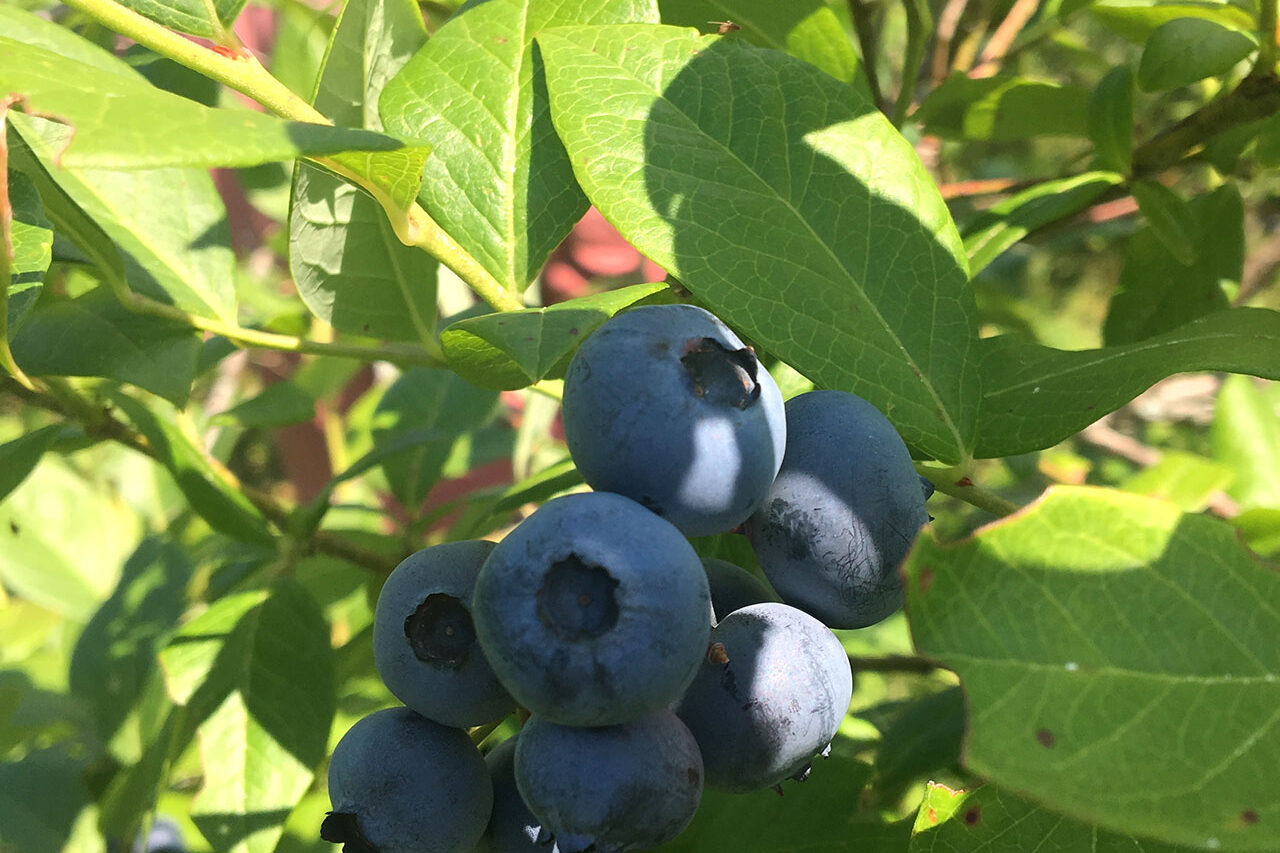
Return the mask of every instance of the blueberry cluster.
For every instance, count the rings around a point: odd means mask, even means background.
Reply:
[[[329,769],[330,812],[320,834],[350,853],[467,853],[475,851],[625,851],[652,848],[679,835],[699,807],[703,786],[743,793],[806,777],[812,759],[827,750],[852,697],[849,659],[830,628],[869,626],[901,606],[902,586],[896,570],[926,516],[926,496],[902,441],[875,407],[843,391],[810,391],[787,402],[754,353],[712,314],[690,305],[638,307],[606,322],[577,351],[565,379],[563,422],[570,454],[592,490],[547,501],[498,543],[471,541],[437,545],[409,556],[387,579],[377,605],[372,643],[379,675],[404,706],[373,713],[353,726],[336,747]],[[774,590],[735,565],[700,558],[686,537],[725,532],[742,526]],[[483,757],[465,730],[498,722],[520,707],[523,728]]]

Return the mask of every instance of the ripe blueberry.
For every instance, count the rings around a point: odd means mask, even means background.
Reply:
[[[344,853],[452,853],[473,848],[481,838],[490,816],[494,794],[484,759],[463,730],[438,724],[402,707],[379,710],[361,719],[345,734],[333,751],[328,774],[329,795],[333,808],[321,827],[322,840],[344,844]]]
[[[852,693],[852,675],[844,647],[828,628],[810,615],[784,604],[769,602],[745,607],[728,614],[711,632],[711,644],[706,659],[676,710],[698,742],[705,765],[707,786],[738,793],[776,785],[787,778],[804,778],[813,757],[828,748],[848,708]]]
[[[721,533],[742,522],[759,506],[782,460],[786,432],[780,389],[750,349],[713,314],[691,305],[644,306],[619,314],[595,331],[576,352],[565,377],[563,419],[566,441],[576,466],[593,489],[620,493],[648,507],[691,536]]]
[[[744,526],[760,565],[782,600],[802,609],[834,628],[862,628],[884,619],[902,605],[903,585],[898,570],[921,526],[928,522],[924,491],[906,447],[888,420],[867,401],[847,392],[824,390],[802,394],[786,402],[787,441],[784,461],[763,505]]]
[[[495,544],[485,541],[462,541],[438,545],[416,552],[400,563],[387,579],[378,598],[373,629],[374,660],[380,676],[393,695],[416,712],[443,725],[467,727],[493,722],[514,710],[516,704],[497,679],[476,640],[471,613],[471,598],[476,576]]]
[[[710,622],[710,600],[705,574],[695,551],[674,527],[634,502],[614,493],[569,494],[549,501],[521,523],[495,547],[479,573],[472,601],[477,635],[496,674],[519,703],[533,713],[565,725],[599,726],[621,722],[667,706],[679,696],[695,672],[706,645]]]
[[[689,824],[699,804],[703,785],[703,765],[696,742],[684,724],[670,711],[663,709],[620,725],[591,728],[560,726],[533,715],[523,729],[516,747],[515,774],[520,794],[563,853],[591,850],[601,853],[617,853],[657,846],[675,837]]]

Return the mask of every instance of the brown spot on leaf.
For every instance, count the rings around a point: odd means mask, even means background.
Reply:
[[[1056,737],[1052,732],[1046,729],[1039,729],[1036,734],[1036,739],[1039,744],[1046,748],[1054,748],[1056,741]]]
[[[18,524],[14,521],[10,519],[9,524],[11,533],[16,536],[20,533],[21,529]]]
[[[965,824],[969,826],[975,826],[980,822],[981,816],[980,809],[977,807],[973,807],[965,811],[963,818]]]
[[[927,821],[931,825],[935,825],[938,823],[936,810],[932,808],[928,808],[926,814]]]
[[[1241,819],[1245,824],[1250,825],[1258,824],[1259,816],[1256,810],[1252,809],[1246,809],[1241,814]]]
[[[934,571],[932,567],[926,566],[921,568],[919,579],[919,588],[922,593],[926,593],[932,584],[934,577]]]
[[[957,486],[966,487],[972,487],[974,484],[970,478],[966,476],[961,478],[961,479],[955,482]]]

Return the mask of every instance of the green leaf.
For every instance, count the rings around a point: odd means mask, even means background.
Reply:
[[[162,318],[130,312],[103,288],[96,288],[75,299],[46,301],[31,309],[11,336],[11,347],[17,363],[31,376],[103,376],[136,385],[181,406],[186,402],[194,374],[201,338],[190,326]]]
[[[580,342],[595,329],[619,311],[667,289],[664,282],[632,286],[566,301],[549,307],[481,315],[453,323],[441,333],[441,344],[450,367],[469,382],[482,387],[500,389],[522,388],[545,378],[561,378]]]
[[[1107,190],[1123,181],[1122,176],[1109,172],[1089,172],[1074,177],[1042,182],[997,204],[965,227],[964,243],[972,273],[976,274],[1031,232],[1082,211]]]
[[[906,561],[908,619],[916,649],[957,672],[965,692],[969,717],[964,763],[974,773],[1083,822],[1177,844],[1244,850],[1275,850],[1280,795],[1265,783],[1280,761],[1280,575],[1244,549],[1231,526],[1205,516],[1187,515],[1166,503],[1101,488],[1053,488],[1036,504],[954,545],[942,545],[926,532]]]
[[[816,759],[809,779],[805,783],[787,782],[783,784],[784,797],[770,790],[731,794],[704,789],[702,801],[692,823],[675,840],[655,849],[661,853],[704,853],[709,850],[746,851],[756,853],[841,853],[854,849],[877,850],[904,849],[909,830],[906,824],[892,825],[877,822],[867,815],[859,815],[855,807],[872,771],[865,763],[836,753],[825,759]]]
[[[1244,218],[1242,196],[1230,182],[1205,195],[1199,196],[1183,207],[1179,199],[1167,197],[1167,191],[1142,192],[1135,184],[1135,196],[1148,195],[1145,203],[1140,200],[1144,214],[1148,214],[1149,227],[1136,232],[1126,244],[1119,289],[1113,297],[1102,333],[1108,345],[1133,343],[1173,329],[1209,313],[1229,307],[1223,284],[1241,281],[1244,258]],[[1185,231],[1183,255],[1194,256],[1192,263],[1183,263],[1169,247]]]
[[[34,469],[47,449],[67,428],[59,424],[44,427],[22,435],[17,438],[0,445],[0,501],[18,487]]]
[[[91,800],[83,778],[85,758],[72,758],[63,749],[51,748],[32,752],[15,761],[0,763],[0,849],[20,851],[24,853],[62,853],[76,816]]]
[[[877,787],[885,793],[899,792],[908,784],[930,773],[948,769],[959,764],[966,716],[960,687],[951,687],[912,702],[884,731],[876,755]]]
[[[23,173],[10,170],[8,174],[9,201],[12,213],[11,234],[13,257],[10,267],[10,282],[0,281],[0,288],[7,288],[8,329],[15,328],[38,293],[52,258],[53,231],[47,219],[37,190],[33,182]]]
[[[228,643],[236,626],[252,611],[261,607],[268,597],[268,590],[253,589],[224,596],[211,603],[209,607],[183,624],[158,657],[164,672],[167,691],[175,704],[188,707],[199,698],[210,696],[219,702],[233,687],[232,682],[216,680],[229,674],[216,669],[219,657]]]
[[[850,88],[798,59],[736,41],[667,26],[567,27],[540,35],[555,126],[568,148],[576,174],[591,200],[631,243],[670,272],[729,324],[822,386],[853,390],[887,412],[915,454],[948,461],[965,457],[971,444],[978,381],[972,359],[976,317],[959,239],[941,198],[910,145],[873,106]]]
[[[1244,511],[1233,520],[1246,544],[1258,554],[1273,558],[1280,554],[1280,509],[1259,508]]]
[[[335,176],[301,162],[295,169],[290,212],[290,267],[299,293],[311,311],[339,331],[396,340],[428,340],[434,337],[436,262],[425,252],[401,243],[378,202]],[[384,85],[423,44],[427,36],[417,4],[408,0],[347,0],[332,35],[317,86],[314,106],[340,124],[381,129],[375,106]],[[419,191],[422,161],[414,165],[412,186],[398,202],[407,208]]]
[[[1104,75],[1091,93],[1088,106],[1088,134],[1095,147],[1097,168],[1125,174],[1131,170],[1134,132],[1134,74],[1128,65],[1114,67]]]
[[[76,622],[86,621],[101,601],[108,597],[125,559],[135,548],[140,537],[140,523],[135,513],[107,490],[105,482],[89,482],[56,456],[50,456],[0,504],[0,580],[6,588],[44,608]]]
[[[1087,136],[1089,124],[1089,90],[1079,86],[1065,86],[1050,82],[1006,75],[972,78],[961,72],[956,72],[930,93],[914,114],[913,119],[923,123],[926,132],[951,139],[1007,141],[1042,136]]]
[[[99,736],[105,742],[112,738],[138,700],[154,670],[156,657],[186,607],[186,585],[193,571],[190,558],[180,546],[150,537],[124,563],[119,583],[110,597],[98,608],[78,638],[70,661],[69,684],[71,693],[85,699],[93,710]]]
[[[1166,0],[1099,0],[1088,5],[1089,12],[1114,32],[1131,41],[1144,42],[1159,27],[1177,19],[1194,18],[1209,21],[1230,29],[1247,31],[1256,26],[1252,16],[1238,5],[1224,0],[1205,0],[1201,2],[1170,2]]]
[[[170,472],[193,510],[214,529],[238,541],[268,546],[274,543],[263,516],[244,495],[216,473],[204,453],[178,426],[174,413],[159,406],[147,407],[125,393],[112,394],[112,400],[147,440],[157,461]]]
[[[1274,354],[1280,350],[1280,312],[1256,308],[1235,308],[1210,314],[1165,333],[1134,344],[1079,351],[1054,350],[1010,335],[984,339],[982,360],[984,387],[977,454],[978,458],[1010,456],[1050,447],[1128,402],[1157,381],[1175,373],[1204,370],[1220,370],[1280,379],[1280,366]]]
[[[1158,462],[1129,478],[1120,487],[1125,491],[1167,501],[1188,512],[1198,512],[1205,509],[1214,493],[1226,487],[1233,477],[1232,469],[1190,453],[1171,451],[1164,454]]]
[[[510,292],[520,294],[588,206],[549,119],[541,57],[532,45],[534,34],[562,24],[657,21],[656,0],[563,0],[554,3],[529,0],[490,0],[469,5],[451,18],[385,88],[378,108],[387,129],[427,140],[435,154],[426,163],[419,200],[428,213]]]
[[[207,171],[195,169],[155,169],[131,172],[56,167],[57,153],[64,147],[70,128],[40,119],[11,113],[9,118],[34,156],[23,158],[23,169],[36,183],[55,229],[73,239],[110,282],[127,283],[133,290],[200,315],[234,322],[235,300],[232,273],[234,263],[225,209]],[[182,211],[182,216],[171,215],[170,211]]]
[[[357,150],[390,151],[406,147],[403,141],[369,131],[284,120],[251,110],[212,108],[154,87],[138,74],[103,74],[89,66],[44,49],[0,36],[0,70],[8,89],[24,97],[22,109],[54,117],[72,129],[56,150],[55,159],[67,168],[132,169],[183,166],[193,167],[246,166],[310,155],[326,155]]]
[[[217,686],[228,691],[198,729],[204,782],[192,808],[192,819],[217,851],[244,853],[271,853],[280,837],[285,819],[311,783],[315,769],[324,757],[335,707],[334,658],[330,644],[329,626],[315,601],[292,580],[275,583],[265,600],[242,615],[223,644],[213,668],[223,674]],[[207,690],[210,701],[221,691]]]
[[[31,46],[42,48],[71,60],[90,65],[99,70],[117,74],[122,73],[132,77],[137,75],[110,52],[69,27],[25,9],[19,4],[0,4],[0,32],[6,37]]]
[[[246,427],[268,429],[310,421],[315,415],[315,399],[292,381],[282,380],[269,385],[256,395],[237,404],[214,418],[214,422],[236,423]]]
[[[198,36],[209,38],[219,37],[229,28],[245,4],[245,0],[121,0],[123,5],[167,27]]]
[[[1187,204],[1176,192],[1155,181],[1141,180],[1131,183],[1130,191],[1153,234],[1173,257],[1184,266],[1191,266],[1196,262],[1198,254],[1195,243],[1197,224]]]
[[[1213,452],[1215,459],[1228,466],[1234,475],[1229,492],[1243,511],[1264,508],[1280,510],[1280,414],[1277,410],[1277,397],[1268,398],[1247,376],[1231,376],[1226,379],[1218,393],[1212,429]]]
[[[696,27],[706,31],[717,31],[719,22],[731,22],[739,27],[734,35],[759,46],[781,50],[810,63],[839,80],[857,85],[864,96],[870,97],[869,89],[858,57],[846,32],[832,9],[820,0],[792,0],[786,4],[766,0],[659,0],[662,22],[670,25]]]
[[[1142,90],[1150,92],[1178,88],[1208,77],[1226,73],[1258,48],[1257,38],[1251,33],[1202,18],[1188,17],[1171,20],[1158,26],[1147,39],[1138,68],[1137,83]]]
[[[431,487],[438,479],[455,439],[478,428],[492,417],[498,400],[497,393],[476,388],[451,371],[431,368],[413,368],[404,372],[384,393],[373,415],[373,437],[375,450],[394,446],[402,436],[424,429],[435,431],[435,437],[382,460],[382,468],[396,497],[405,507],[416,508],[426,497]]]
[[[910,847],[910,853],[973,853],[996,850],[1088,851],[1099,853],[1185,853],[1195,848],[1169,845],[1101,829],[1045,809],[989,784],[967,791],[955,791],[940,784],[930,783],[920,807]]]

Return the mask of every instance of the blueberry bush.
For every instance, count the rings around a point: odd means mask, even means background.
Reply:
[[[1276,0],[470,0],[5,0],[0,18],[0,853],[552,851],[787,851],[1280,850],[1280,811],[1280,116]]]

